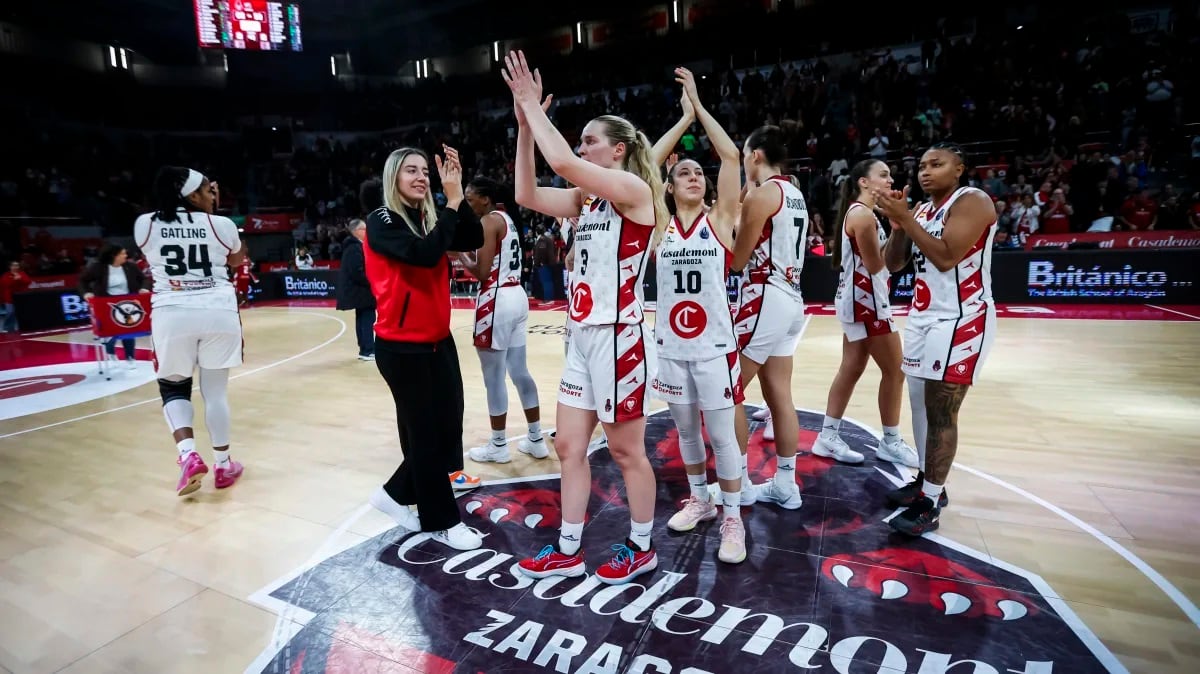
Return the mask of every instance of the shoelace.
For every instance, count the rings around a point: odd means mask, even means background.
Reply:
[[[550,545],[545,545],[540,551],[533,559],[536,561],[540,561],[550,556],[555,550],[554,546]]]
[[[618,569],[627,564],[632,564],[634,557],[634,553],[632,549],[623,544],[612,545],[610,548],[618,553],[609,561],[608,565],[614,569]]]

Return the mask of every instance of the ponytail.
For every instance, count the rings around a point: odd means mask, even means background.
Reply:
[[[859,179],[867,177],[875,163],[882,163],[880,159],[870,158],[856,163],[851,169],[849,175],[840,187],[840,204],[837,217],[833,224],[833,231],[831,265],[835,269],[840,269],[841,265],[842,252],[841,243],[846,214],[852,204],[860,195]]]
[[[622,142],[626,144],[626,152],[623,168],[643,180],[651,189],[655,233],[651,245],[653,250],[661,240],[670,217],[665,202],[665,188],[659,167],[654,163],[652,155],[652,144],[644,132],[638,130],[629,122],[621,117],[610,115],[603,115],[595,119],[605,125],[608,137],[613,143]]]
[[[155,177],[153,188],[153,201],[154,213],[153,218],[161,222],[175,222],[179,220],[177,212],[180,207],[191,210],[191,206],[181,194],[191,172],[188,168],[173,166],[162,166]]]

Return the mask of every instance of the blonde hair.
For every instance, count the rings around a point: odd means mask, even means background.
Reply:
[[[420,149],[405,147],[393,151],[387,158],[383,174],[383,189],[384,203],[387,209],[400,215],[414,234],[424,238],[437,222],[437,214],[432,189],[427,190],[423,201],[420,205],[410,204],[403,198],[398,185],[399,174],[403,162],[411,155],[417,155],[425,159],[428,166],[430,158]],[[408,213],[406,207],[419,209],[422,214],[422,221],[418,223],[413,222]]]
[[[603,115],[592,120],[603,124],[608,138],[613,145],[619,142],[625,143],[626,149],[622,169],[634,174],[640,178],[651,188],[655,233],[652,244],[656,247],[664,232],[670,217],[665,200],[665,187],[658,167],[654,164],[651,153],[652,144],[646,135],[622,117],[611,115]]]

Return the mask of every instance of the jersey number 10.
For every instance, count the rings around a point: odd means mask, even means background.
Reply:
[[[205,277],[211,277],[213,266],[209,256],[208,247],[204,245],[191,244],[187,247],[186,264],[184,246],[172,244],[161,246],[160,253],[165,261],[165,270],[168,276],[180,276],[187,275],[191,270],[202,271]]]

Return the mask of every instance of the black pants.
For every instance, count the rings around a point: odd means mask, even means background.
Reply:
[[[376,365],[390,388],[395,402],[398,428],[404,460],[383,487],[390,497],[402,505],[416,504],[423,531],[438,531],[452,527],[462,521],[448,477],[449,472],[463,469],[462,435],[464,406],[463,382],[456,349],[452,338],[448,337],[439,343],[421,345],[378,340],[375,345]]]
[[[355,308],[355,322],[357,341],[359,349],[359,355],[364,356],[374,353],[375,347],[374,331],[373,328],[376,316],[375,308]]]

